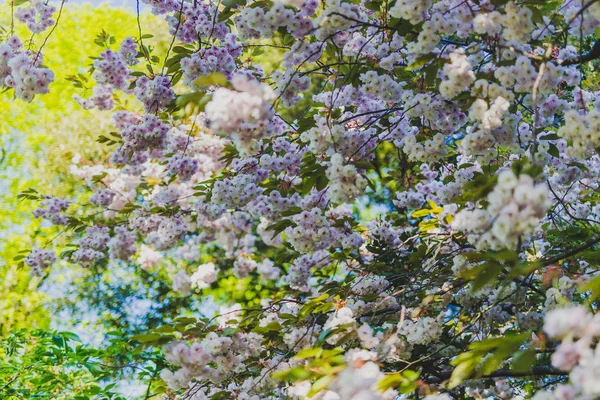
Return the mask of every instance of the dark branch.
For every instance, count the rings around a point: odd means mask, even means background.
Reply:
[[[536,367],[534,366],[528,371],[514,371],[507,369],[501,369],[494,371],[488,375],[483,376],[483,378],[510,377],[525,377],[548,376],[567,376],[568,372],[553,368],[554,367],[540,366]]]
[[[527,371],[515,371],[508,369],[501,369],[494,371],[489,374],[478,377],[471,377],[467,379],[506,378],[519,378],[528,377],[551,376],[568,376],[568,372],[557,369],[547,366],[535,366]],[[448,379],[451,377],[452,371],[438,373],[437,376],[431,379],[425,379],[426,382],[431,383],[438,383]]]
[[[582,244],[571,249],[561,254],[551,258],[541,261],[542,266],[548,266],[556,263],[561,260],[575,255],[600,242],[600,235],[596,235],[582,243]]]
[[[515,278],[515,281],[520,284],[530,289],[536,293],[545,297],[546,295],[546,293],[525,280],[519,279],[520,278]]]
[[[600,58],[600,39],[594,43],[594,44],[589,52],[576,57],[564,60],[559,60],[559,65],[563,66],[567,66],[585,63],[596,59]]]
[[[401,310],[401,308],[397,306],[391,306],[393,307],[389,307],[374,311],[365,313],[360,315],[360,317],[368,317],[380,315],[384,314],[389,313],[397,312]]]

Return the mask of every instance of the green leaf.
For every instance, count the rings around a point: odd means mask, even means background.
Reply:
[[[196,78],[193,82],[194,85],[198,87],[205,87],[217,85],[220,86],[226,86],[228,82],[226,76],[222,73],[218,72],[214,72],[214,73]]]
[[[222,0],[222,4],[226,7],[232,8],[236,8],[238,6],[242,6],[246,5],[246,0]]]
[[[157,340],[161,338],[161,335],[156,333],[151,333],[147,334],[142,334],[134,335],[131,340],[137,341],[141,343],[149,343]]]
[[[291,207],[286,210],[280,213],[280,216],[290,216],[298,214],[302,212],[304,210],[300,207]]]
[[[538,8],[534,7],[529,7],[532,13],[532,22],[536,23],[537,24],[542,24],[544,23],[541,11]]]
[[[470,356],[458,364],[457,364],[451,375],[448,385],[449,389],[453,389],[459,385],[465,380],[472,376],[475,369],[481,357],[476,355],[473,353],[462,353],[461,355],[468,355]]]
[[[59,334],[63,337],[69,340],[77,342],[82,343],[81,339],[80,338],[77,334],[70,332],[60,332]]]
[[[542,140],[557,140],[561,138],[555,133],[552,133],[540,137],[539,139]]]
[[[484,263],[482,266],[465,271],[465,277],[472,277],[472,289],[475,293],[492,282],[497,281],[499,274],[503,271],[504,267],[500,264],[495,262]]]
[[[288,219],[284,219],[272,225],[271,225],[266,228],[267,231],[272,231],[274,232],[272,238],[274,238],[288,227],[296,226],[296,224],[292,221]]]
[[[227,20],[228,19],[234,14],[234,10],[231,10],[233,9],[229,7],[225,7],[219,14],[218,18],[218,22],[222,22]]]
[[[377,169],[375,165],[374,166],[372,162],[365,160],[361,160],[354,163],[354,164],[357,168],[367,170],[375,170]]]
[[[311,375],[309,371],[302,367],[298,366],[286,371],[280,371],[273,373],[273,379],[281,381],[295,381],[304,380],[308,379]]]
[[[395,373],[391,374],[388,374],[377,382],[377,386],[380,391],[385,391],[389,389],[397,388],[400,384],[406,381],[406,378],[400,373]]]
[[[317,393],[326,388],[329,384],[334,378],[334,376],[332,375],[326,375],[316,380],[313,384],[310,390],[307,395],[308,399],[309,398],[313,396]]]
[[[313,114],[306,117],[298,121],[298,126],[297,133],[301,133],[308,130],[316,125],[316,123]]]
[[[54,336],[52,337],[52,341],[56,346],[60,347],[64,347],[66,344],[66,342],[63,337],[59,336]]]
[[[548,153],[552,156],[556,158],[560,158],[560,154],[559,150],[557,146],[553,144],[550,144],[549,146]]]
[[[428,86],[432,86],[434,84],[440,67],[438,62],[434,62],[422,69],[425,75],[425,82]]]
[[[332,329],[331,328],[323,330],[321,333],[318,338],[318,342],[324,342],[327,337],[332,333]]]
[[[308,348],[302,350],[294,356],[294,358],[299,359],[303,359],[317,357],[323,352],[323,349],[319,348]]]
[[[436,57],[434,54],[429,54],[418,57],[412,64],[411,64],[405,68],[405,70],[410,71],[421,68]]]
[[[192,50],[181,46],[174,46],[172,50],[173,50],[174,53],[185,54],[191,54],[192,52]]]
[[[224,336],[228,336],[228,337],[232,336],[239,331],[237,328],[233,328],[229,327],[231,328],[225,328],[222,333],[223,333]]]
[[[422,217],[427,216],[431,213],[431,210],[429,209],[422,209],[412,213],[411,216],[413,218],[418,218]]]
[[[370,10],[377,11],[379,11],[381,7],[381,3],[379,2],[365,2],[364,5],[364,7]]]
[[[186,94],[177,96],[176,101],[176,105],[179,107],[184,107],[188,104],[190,103],[194,103],[199,104],[205,96],[207,92],[194,92]]]
[[[419,379],[420,373],[421,372],[410,370],[405,370],[401,373],[403,377],[410,381],[415,382]]]
[[[512,357],[511,370],[519,372],[525,372],[530,371],[532,367],[536,360],[536,353],[534,348],[529,348],[529,349],[517,351]]]
[[[579,287],[579,292],[583,293],[588,292],[590,292],[590,297],[588,301],[593,301],[600,297],[600,275],[598,275]]]

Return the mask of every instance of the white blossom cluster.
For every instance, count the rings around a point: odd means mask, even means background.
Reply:
[[[161,377],[171,387],[176,389],[186,387],[188,382],[194,377],[201,378],[218,379],[231,372],[244,368],[243,362],[245,358],[257,356],[262,348],[261,343],[263,337],[254,333],[239,333],[231,337],[219,336],[212,331],[200,342],[196,342],[189,345],[183,342],[174,342],[163,349],[166,359],[172,364],[182,366],[174,373],[166,369],[161,372]],[[216,361],[216,368],[208,365]]]
[[[53,251],[49,250],[45,250],[40,248],[34,248],[27,256],[24,260],[24,263],[31,268],[32,274],[38,276],[42,275],[43,271],[45,270],[55,262],[57,258]]]
[[[27,27],[32,33],[37,34],[41,33],[54,24],[52,17],[57,8],[41,0],[30,0],[29,3],[30,7],[21,7],[16,9],[14,13],[14,17],[26,24]]]
[[[400,334],[405,336],[409,344],[427,344],[437,339],[441,333],[443,317],[443,315],[441,315],[436,318],[426,317],[419,318],[413,321],[409,320],[404,321],[399,330]]]
[[[567,149],[568,153],[574,156],[585,156],[591,149],[600,146],[600,110],[593,109],[588,112],[582,113],[575,110],[569,110],[565,112],[565,124],[558,130],[557,134],[572,143]]]
[[[546,212],[550,204],[548,189],[543,185],[535,185],[533,180],[530,176],[522,174],[517,177],[513,171],[507,169],[499,173],[497,183],[493,190],[487,197],[489,203],[487,209],[477,208],[470,210],[462,210],[456,216],[452,224],[453,229],[467,232],[468,241],[480,249],[487,249],[516,248],[521,241],[526,239],[531,235]]]
[[[600,385],[597,378],[597,374],[600,367],[600,353],[594,344],[600,334],[600,319],[598,314],[591,314],[584,306],[576,305],[569,305],[547,312],[544,322],[544,331],[552,338],[562,340],[551,356],[551,364],[558,369],[569,372],[569,383],[557,386],[552,393],[540,391],[533,397],[537,400],[550,399],[557,399],[594,398],[600,394]]]
[[[0,82],[9,88],[13,88],[16,96],[21,99],[27,102],[31,102],[36,94],[44,94],[49,92],[49,84],[54,81],[54,73],[50,69],[42,67],[42,63],[43,57],[40,52],[33,52],[24,49],[22,44],[18,37],[12,35],[5,44],[0,45]]]
[[[73,260],[79,264],[85,267],[89,266],[96,261],[105,257],[108,243],[110,239],[108,227],[91,226],[91,227],[86,228],[86,236],[79,241],[79,247],[72,255]]]
[[[245,75],[240,74],[233,77],[232,82],[235,90],[220,88],[216,90],[211,101],[206,106],[205,112],[211,128],[218,132],[229,134],[238,148],[244,153],[247,148],[247,143],[257,139],[261,139],[265,133],[266,123],[271,115],[271,102],[276,97],[271,88]],[[240,134],[242,130],[246,135]]]
[[[399,0],[394,3],[393,7],[390,8],[390,13],[393,17],[397,18],[401,18],[406,20],[412,23],[416,23],[422,20],[426,11],[432,6],[432,1],[430,0],[417,1],[417,2],[409,0]]]
[[[326,175],[330,182],[330,186],[328,192],[331,201],[338,203],[344,203],[350,201],[364,193],[367,183],[366,179],[359,173],[354,165],[345,163],[342,154],[336,153],[330,159],[331,166],[327,170]]]
[[[450,54],[450,63],[444,65],[443,70],[447,78],[441,82],[439,88],[441,95],[447,98],[454,98],[472,83],[475,81],[475,75],[472,69],[472,67],[465,53],[464,49],[460,48]]]

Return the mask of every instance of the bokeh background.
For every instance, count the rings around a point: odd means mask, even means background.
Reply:
[[[88,57],[97,55],[104,49],[93,42],[103,31],[115,37],[117,44],[127,36],[137,36],[136,1],[69,0],[65,5],[57,27],[49,37],[43,50],[45,64],[56,73],[49,95],[37,96],[31,104],[15,99],[10,92],[0,93],[0,337],[6,338],[13,332],[22,328],[33,329],[40,328],[75,332],[89,346],[101,346],[111,328],[133,335],[157,323],[163,304],[169,302],[164,284],[149,284],[151,279],[144,280],[135,270],[113,266],[101,271],[85,271],[59,264],[44,278],[32,277],[27,268],[15,260],[23,250],[52,241],[61,243],[61,234],[51,230],[32,217],[35,202],[19,200],[16,194],[33,187],[40,193],[76,199],[83,192],[82,181],[70,174],[72,165],[88,165],[103,159],[106,151],[96,140],[100,132],[110,132],[110,112],[83,109],[72,99],[75,94],[89,96],[89,91],[75,87],[69,78],[78,74],[86,75],[93,60]],[[154,34],[154,38],[144,41],[158,50],[166,47],[166,25],[163,20],[150,14],[147,7],[140,3],[140,21],[147,34]],[[126,398],[136,398],[143,389],[133,380],[123,380],[121,391]],[[8,35],[10,27],[10,6],[0,6],[0,24],[3,36]],[[32,40],[31,49],[37,50],[47,35],[48,30]],[[22,27],[16,26],[20,37],[31,37]],[[58,6],[61,2],[51,1]],[[152,33],[145,27],[152,27]]]

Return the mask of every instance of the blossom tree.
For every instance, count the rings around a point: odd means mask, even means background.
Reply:
[[[600,397],[600,355],[595,347],[600,334],[599,228],[600,108],[596,59],[600,58],[600,3],[595,0],[222,0],[142,0],[154,13],[167,21],[170,46],[163,53],[144,43],[154,35],[153,27],[140,24],[138,37],[116,38],[106,31],[99,34],[90,72],[69,78],[82,90],[73,100],[85,109],[110,110],[113,128],[97,135],[108,150],[106,159],[74,162],[69,171],[81,180],[82,192],[68,199],[30,189],[18,196],[38,203],[33,214],[56,227],[57,237],[14,258],[30,268],[32,274],[46,278],[58,259],[85,274],[85,269],[133,266],[147,272],[147,279],[159,279],[168,270],[174,295],[194,299],[196,306],[178,310],[180,318],[165,318],[161,327],[129,338],[139,350],[161,348],[161,382],[147,387],[169,398],[192,399],[457,399],[486,398],[585,399]],[[14,1],[14,23],[25,23],[32,34],[45,37],[38,49],[8,29],[0,47],[0,76],[6,89],[26,103],[52,90],[53,72],[44,67],[44,44],[59,24],[64,2]]]

